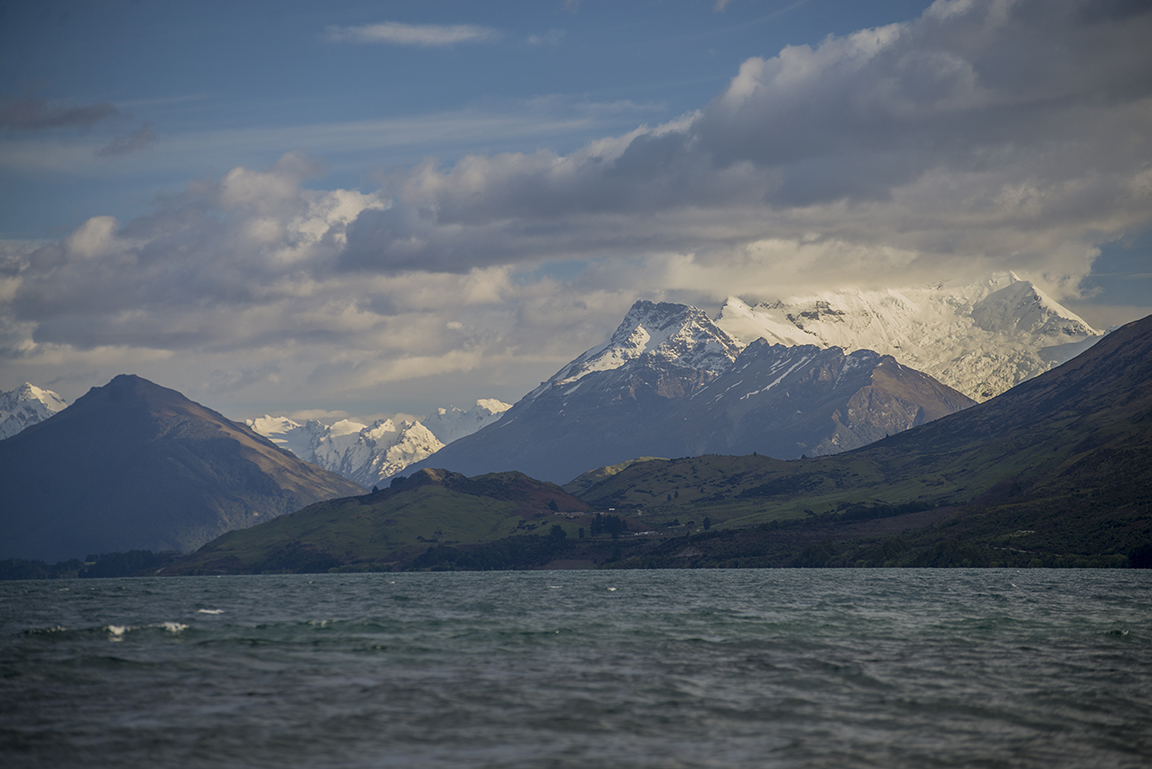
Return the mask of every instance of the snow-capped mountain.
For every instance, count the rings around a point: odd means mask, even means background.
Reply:
[[[1008,273],[974,285],[938,285],[878,291],[840,290],[749,305],[736,297],[728,298],[715,324],[745,344],[759,338],[788,345],[811,344],[826,348],[836,346],[848,352],[866,349],[893,356],[903,364],[926,373],[981,402],[1078,355],[1103,335],[1028,281]]]
[[[472,409],[442,408],[419,421],[383,419],[369,425],[343,419],[329,426],[313,419],[301,424],[282,416],[268,416],[246,420],[249,427],[300,458],[341,475],[369,488],[404,470],[408,466],[436,452],[447,443],[471,433],[498,419],[511,406],[495,399],[480,399]]]
[[[7,392],[0,392],[0,440],[8,438],[20,432],[31,425],[41,422],[67,407],[67,403],[55,392],[38,387],[29,383],[25,383],[19,387]]]
[[[444,468],[468,475],[515,469],[537,478],[563,483],[586,471],[643,456],[674,457],[707,452],[748,453],[757,451],[781,458],[846,450],[973,404],[971,400],[925,375],[897,364],[891,357],[860,351],[847,356],[837,348],[774,346],[760,340],[740,352],[741,345],[696,308],[683,304],[637,302],[608,341],[582,354],[514,405],[499,422],[457,441],[408,469]]]
[[[722,372],[737,356],[742,345],[713,322],[704,311],[687,305],[668,303],[656,303],[641,300],[636,302],[608,341],[581,354],[527,396],[533,399],[555,387],[566,387],[593,373],[617,370],[634,361],[662,362],[715,374]]]

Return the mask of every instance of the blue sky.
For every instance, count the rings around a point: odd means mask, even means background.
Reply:
[[[238,418],[271,411],[411,412],[493,396],[513,401],[576,354],[603,339],[637,297],[686,301],[714,312],[728,294],[756,300],[789,293],[854,286],[895,286],[1016,269],[1100,326],[1141,316],[1152,306],[1152,119],[1152,14],[1138,1],[954,0],[950,2],[608,2],[8,3],[0,11],[0,390],[31,380],[72,399],[121,372],[139,373]]]

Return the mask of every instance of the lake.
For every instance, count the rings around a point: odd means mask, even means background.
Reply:
[[[0,764],[10,767],[696,767],[1143,767],[1152,763],[1152,572],[1136,570],[811,570],[501,572],[200,577],[0,582]]]

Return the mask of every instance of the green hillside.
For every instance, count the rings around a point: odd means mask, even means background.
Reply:
[[[518,535],[551,535],[553,526],[559,526],[567,536],[576,538],[580,527],[592,525],[588,505],[553,484],[537,481],[517,472],[496,473],[469,479],[448,471],[422,470],[407,479],[398,479],[388,488],[365,495],[315,504],[297,512],[248,529],[228,532],[169,569],[165,573],[256,573],[281,571],[376,570],[393,568],[434,546],[472,545]]]

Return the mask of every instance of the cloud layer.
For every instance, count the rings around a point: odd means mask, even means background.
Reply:
[[[533,384],[575,353],[598,342],[638,295],[711,304],[732,293],[755,299],[815,288],[890,285],[1017,270],[1058,296],[1073,296],[1103,243],[1148,228],[1152,215],[1152,9],[1126,1],[940,0],[918,19],[747,60],[713,101],[673,122],[594,141],[568,155],[547,151],[468,156],[447,167],[432,161],[383,176],[374,192],[309,189],[313,163],[293,152],[265,171],[241,167],[161,201],[150,215],[126,222],[96,216],[57,243],[7,247],[0,261],[0,360],[45,366],[64,357],[90,369],[100,361],[162,358],[203,371],[206,390],[357,393],[464,372],[477,383]],[[378,25],[333,31],[334,39],[434,45],[483,39],[485,28]],[[148,142],[125,139],[123,152]]]

